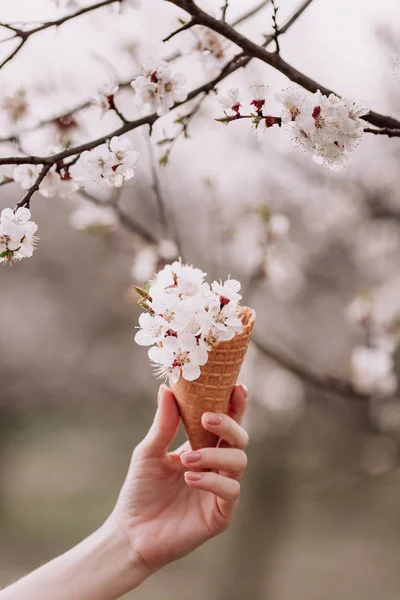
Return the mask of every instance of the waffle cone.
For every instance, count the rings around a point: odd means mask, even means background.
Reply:
[[[209,353],[208,362],[201,369],[201,374],[199,378],[193,381],[187,381],[181,376],[177,383],[170,385],[177,401],[186,433],[193,450],[216,445],[218,437],[204,429],[201,423],[201,418],[204,412],[211,412],[228,413],[229,404],[232,392],[235,385],[249,344],[252,331],[255,321],[255,311],[247,307],[241,307],[239,314],[243,324],[243,331],[231,340],[217,343]]]

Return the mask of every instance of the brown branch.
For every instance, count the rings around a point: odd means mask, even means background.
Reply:
[[[234,21],[232,22],[232,26],[236,27],[248,19],[255,15],[266,6],[270,3],[270,0],[264,0],[261,2],[253,8],[246,12],[240,16]]]
[[[385,127],[383,128],[364,128],[364,132],[366,133],[370,133],[376,135],[384,135],[390,137],[388,138],[396,137],[400,137],[400,129],[392,129]]]
[[[187,12],[201,24],[213,30],[240,47],[246,55],[260,60],[271,66],[288,77],[292,81],[313,93],[319,90],[325,95],[329,96],[333,91],[327,88],[301,72],[285,61],[277,53],[269,52],[261,45],[257,44],[237,31],[230,25],[220,20],[216,19],[202,10],[191,0],[166,0],[181,8]],[[363,118],[376,127],[386,127],[392,129],[400,129],[400,122],[393,117],[387,116],[372,111]]]
[[[197,24],[196,20],[195,19],[191,19],[191,20],[185,23],[180,27],[172,32],[161,41],[166,42],[170,40],[176,35],[193,27],[193,26]]]
[[[20,38],[20,42],[11,54],[3,60],[3,61],[0,65],[0,69],[4,67],[7,63],[13,59],[22,48],[31,36],[37,33],[53,27],[57,27],[65,23],[82,15],[116,2],[120,2],[122,0],[103,0],[90,6],[84,7],[73,13],[52,21],[45,22],[38,26],[30,29],[17,28],[10,24],[4,23],[0,23],[0,27],[6,28],[14,32],[15,35],[10,39]]]
[[[32,156],[12,157],[0,157],[0,165],[21,164],[48,164],[52,165],[65,159],[96,147],[107,141],[112,137],[122,135],[144,125],[153,125],[158,118],[158,114],[154,113],[144,117],[125,123],[119,128],[111,133],[76,147],[70,148],[49,157]],[[241,52],[231,59],[222,69],[218,76],[202,85],[189,92],[186,100],[175,104],[172,109],[182,106],[202,93],[208,94],[223,80],[230,74],[242,67],[246,66],[252,59]],[[291,26],[310,4],[312,0],[306,0],[296,13],[296,19],[290,18]],[[273,36],[268,36],[262,46],[266,46],[273,41]],[[285,31],[289,28],[287,24],[284,25]]]
[[[24,45],[26,41],[26,38],[22,38],[19,43],[11,54],[3,60],[3,61],[0,65],[0,69],[2,68],[10,61],[14,58]],[[17,37],[19,36],[14,36]]]
[[[242,67],[245,67],[250,61],[252,57],[247,57],[243,52],[237,55],[224,66],[218,76],[212,80],[201,86],[189,94],[188,99],[192,99],[202,92],[208,93],[221,81],[230,74]],[[44,127],[59,119],[91,107],[92,101],[88,100],[55,117],[41,121],[35,125],[19,132],[19,136]],[[290,28],[306,9],[310,5],[313,0],[306,0],[280,29],[280,34],[284,33]],[[243,22],[257,13],[271,1],[269,0],[264,0],[251,10],[242,15],[232,23],[235,26]],[[18,141],[18,136],[14,134],[11,136],[0,138],[0,143],[13,142]],[[262,46],[267,47],[273,40],[273,35],[267,36]],[[119,83],[119,88],[130,87],[130,81]],[[181,53],[177,53],[173,58],[178,58]]]
[[[35,192],[39,190],[40,185],[50,170],[52,165],[44,165],[42,169],[33,186],[27,190],[26,194],[23,197],[15,206],[14,212],[19,208],[24,207],[29,208],[31,199]]]
[[[259,351],[282,367],[288,370],[297,376],[306,383],[324,392],[356,400],[368,401],[369,397],[368,395],[361,394],[356,391],[350,382],[330,375],[322,374],[310,369],[280,350],[269,346],[257,337],[253,335],[252,342]]]
[[[122,210],[118,204],[110,200],[106,201],[102,201],[83,190],[79,190],[79,195],[83,196],[87,200],[99,206],[111,207],[117,215],[120,222],[126,229],[135,234],[140,236],[145,242],[156,245],[158,244],[158,240],[151,231],[133,219],[129,214]]]

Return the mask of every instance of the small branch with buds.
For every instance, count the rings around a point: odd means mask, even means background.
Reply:
[[[279,8],[276,4],[275,0],[271,0],[271,2],[273,9],[272,21],[273,23],[274,36],[275,46],[276,44],[275,52],[280,55],[280,49],[279,36],[280,34],[277,22],[277,15]]]
[[[1,23],[0,26],[9,30],[13,31],[14,35],[11,39],[18,38],[21,40],[15,49],[0,65],[0,69],[4,67],[9,61],[13,59],[25,44],[30,37],[37,33],[53,27],[57,27],[73,19],[116,2],[120,2],[120,0],[103,0],[90,6],[84,7],[73,13],[52,21],[45,22],[38,26],[27,30],[22,29],[6,23]]]
[[[20,208],[24,207],[29,208],[30,206],[30,201],[35,192],[39,190],[40,185],[50,170],[52,165],[44,165],[42,169],[33,186],[29,189],[28,189],[26,193],[21,200],[15,207],[14,212],[15,212]]]
[[[166,0],[183,9],[196,19],[198,23],[207,27],[239,46],[246,55],[260,60],[271,66],[288,77],[291,81],[298,84],[310,92],[314,93],[320,90],[322,94],[328,96],[337,94],[296,69],[291,65],[282,59],[280,55],[274,52],[268,52],[263,45],[259,45],[254,42],[240,33],[227,23],[213,17],[198,7],[193,0]],[[386,127],[390,129],[400,129],[400,121],[392,117],[379,114],[371,110],[364,118],[368,122],[377,127]]]

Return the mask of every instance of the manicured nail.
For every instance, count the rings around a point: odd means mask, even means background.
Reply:
[[[207,423],[211,425],[220,425],[222,421],[222,417],[214,413],[205,413],[204,418]]]
[[[242,390],[242,392],[246,399],[247,397],[248,399],[249,391],[248,393],[248,388],[242,383],[241,382],[240,386]]]
[[[193,452],[186,452],[181,455],[181,459],[186,463],[192,463],[197,461],[200,460],[201,456],[202,456],[200,451],[195,451]]]
[[[202,477],[202,473],[192,472],[186,472],[185,475],[186,480],[191,481],[199,481]]]

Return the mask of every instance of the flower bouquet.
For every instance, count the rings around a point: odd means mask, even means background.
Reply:
[[[151,280],[145,289],[135,288],[140,296],[139,304],[146,310],[139,318],[140,328],[135,337],[137,344],[151,347],[148,352],[149,357],[156,367],[157,374],[168,379],[177,400],[187,435],[193,449],[216,445],[217,437],[203,428],[201,422],[202,414],[207,411],[227,413],[232,391],[237,379],[250,339],[255,320],[255,311],[247,307],[240,307],[240,282],[229,278],[225,283],[214,282],[211,286],[205,281],[206,272],[177,261],[163,269]]]

